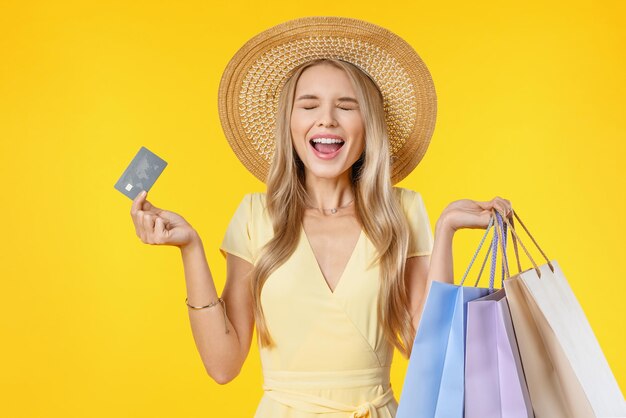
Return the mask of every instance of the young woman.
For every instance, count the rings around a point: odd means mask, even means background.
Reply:
[[[249,42],[230,63],[220,88],[222,121],[231,144],[246,167],[267,183],[267,192],[246,194],[231,221],[220,249],[227,260],[227,278],[219,299],[199,235],[180,215],[153,206],[143,193],[134,200],[131,212],[138,237],[147,244],[174,245],[181,249],[187,287],[187,302],[195,342],[208,374],[218,383],[228,383],[238,374],[248,354],[255,324],[263,368],[265,393],[254,416],[261,418],[306,417],[393,417],[398,407],[388,379],[394,346],[408,359],[430,280],[453,282],[452,239],[455,231],[462,228],[487,228],[493,208],[510,217],[511,202],[498,197],[486,202],[463,199],[449,204],[437,220],[434,237],[420,193],[391,186],[414,168],[426,147],[434,121],[416,116],[422,110],[434,109],[434,96],[419,97],[420,83],[428,87],[432,82],[425,72],[408,77],[417,88],[401,90],[387,76],[411,65],[398,63],[365,69],[357,64],[373,40],[364,30],[390,41],[385,51],[407,45],[390,32],[364,22],[341,18],[304,18],[275,27]],[[289,69],[280,77],[264,77],[259,63],[271,56],[298,56],[302,62],[278,63],[263,68]],[[264,172],[250,154],[264,155],[262,139],[266,132],[272,132],[273,155]],[[275,105],[275,125],[264,120],[258,107]],[[253,74],[259,83],[276,78],[278,88],[253,88]],[[413,132],[397,126],[406,118],[418,121]],[[402,105],[416,95],[419,106]],[[248,58],[248,71],[234,71]],[[302,54],[302,42],[316,53]],[[338,60],[336,55],[344,46],[347,52]],[[256,50],[257,61],[250,58],[250,50]],[[246,129],[256,124],[266,130]],[[319,39],[331,39],[321,48]],[[413,51],[410,59],[422,63]],[[239,103],[231,98],[239,90]],[[232,120],[241,130],[232,129]]]

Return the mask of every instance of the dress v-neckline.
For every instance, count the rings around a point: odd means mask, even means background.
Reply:
[[[335,295],[340,287],[342,282],[344,281],[344,276],[350,265],[361,242],[363,235],[363,229],[361,228],[356,242],[351,252],[349,257],[344,266],[335,285],[334,291],[330,286],[326,278],[323,273],[314,251],[310,242],[307,234],[304,228],[301,224],[301,233],[303,236],[305,242],[306,240],[306,245],[315,265],[319,276],[322,281],[322,283],[326,289],[331,295]]]

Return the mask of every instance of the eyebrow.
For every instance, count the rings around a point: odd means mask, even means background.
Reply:
[[[301,96],[296,99],[296,101],[301,100],[314,99],[318,99],[320,98],[314,95],[307,94]],[[351,102],[357,104],[358,104],[358,102],[355,98],[349,97],[341,97],[337,100],[343,102]]]

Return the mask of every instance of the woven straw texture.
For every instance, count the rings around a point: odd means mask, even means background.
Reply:
[[[307,17],[286,22],[266,30],[252,38],[234,55],[224,72],[220,83],[218,99],[219,114],[223,129],[231,147],[244,166],[261,181],[265,182],[274,151],[274,133],[279,94],[289,74],[299,65],[318,58],[335,58],[352,63],[368,74],[376,83],[383,95],[386,121],[388,127],[392,167],[392,183],[397,183],[409,174],[418,164],[427,150],[434,128],[436,116],[436,94],[430,73],[420,57],[406,41],[386,29],[361,20],[338,17]]]

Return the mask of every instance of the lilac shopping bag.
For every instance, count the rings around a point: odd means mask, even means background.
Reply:
[[[396,418],[463,418],[464,408],[464,375],[466,318],[467,302],[489,294],[490,289],[466,286],[462,285],[494,221],[493,217],[459,286],[436,281],[431,283],[414,342],[397,411]]]
[[[468,302],[465,378],[465,418],[530,418],[534,416],[515,335],[505,291],[502,285],[501,289],[490,295]],[[491,269],[495,269],[497,248],[497,243],[501,242],[502,258],[502,280],[504,280],[504,263],[506,263],[506,225],[503,225],[502,218],[497,214],[498,221],[492,242],[493,257]]]

